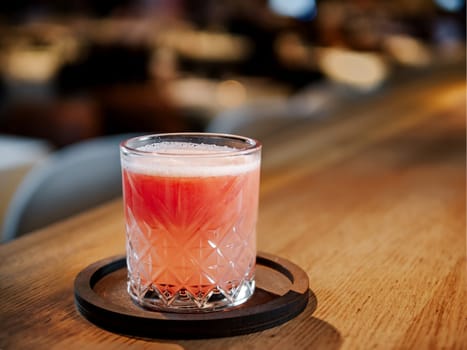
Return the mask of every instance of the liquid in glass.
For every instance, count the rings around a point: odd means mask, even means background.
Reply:
[[[148,157],[122,158],[124,200],[127,237],[128,290],[133,299],[142,306],[153,309],[175,311],[210,310],[241,304],[253,294],[255,288],[254,277],[256,253],[256,228],[258,201],[260,162],[258,154],[236,155],[238,149],[218,145],[176,141],[154,143],[140,147],[137,151],[150,153]]]

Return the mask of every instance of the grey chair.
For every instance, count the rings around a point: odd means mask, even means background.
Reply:
[[[24,234],[108,201],[121,195],[121,173],[119,153],[119,142],[134,135],[130,134],[119,135],[98,138],[80,142],[53,153],[43,162],[32,168],[14,194],[6,213],[3,228],[3,241],[11,240]]]
[[[367,92],[355,90],[328,81],[314,84],[287,98],[276,98],[259,101],[223,111],[214,117],[207,126],[205,131],[238,134],[259,139],[268,138],[292,126],[296,127],[303,123],[307,123],[311,121],[319,121],[331,117],[338,109],[343,108],[350,102],[354,102],[359,98],[368,96]]]

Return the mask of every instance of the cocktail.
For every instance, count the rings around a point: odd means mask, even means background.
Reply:
[[[241,304],[253,294],[255,286],[256,231],[260,169],[261,145],[257,140],[233,135],[200,133],[180,133],[151,135],[134,138],[121,143],[124,205],[127,241],[128,292],[135,302],[146,308],[164,311],[186,312],[215,310]]]

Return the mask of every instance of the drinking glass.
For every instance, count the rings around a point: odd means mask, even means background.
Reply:
[[[259,190],[261,153],[261,145],[257,140],[235,135],[206,133],[172,133],[143,136],[130,139],[121,143],[121,153],[128,275],[128,291],[133,301],[145,308],[161,311],[185,312],[212,311],[241,304],[251,297],[255,288],[256,230]]]

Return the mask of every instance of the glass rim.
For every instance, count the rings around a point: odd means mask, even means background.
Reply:
[[[136,155],[149,157],[154,156],[189,158],[200,158],[223,157],[233,157],[241,155],[246,155],[254,153],[258,151],[262,148],[262,143],[255,139],[248,137],[233,134],[223,133],[195,132],[176,132],[172,133],[159,133],[136,136],[123,141],[119,144],[122,151]],[[232,147],[235,151],[218,151],[206,153],[192,153],[188,152],[184,153],[180,153],[164,151],[150,150],[142,150],[129,144],[139,141],[143,141],[151,139],[162,139],[177,138],[175,137],[211,138],[228,139],[243,142],[247,147],[239,149]]]

